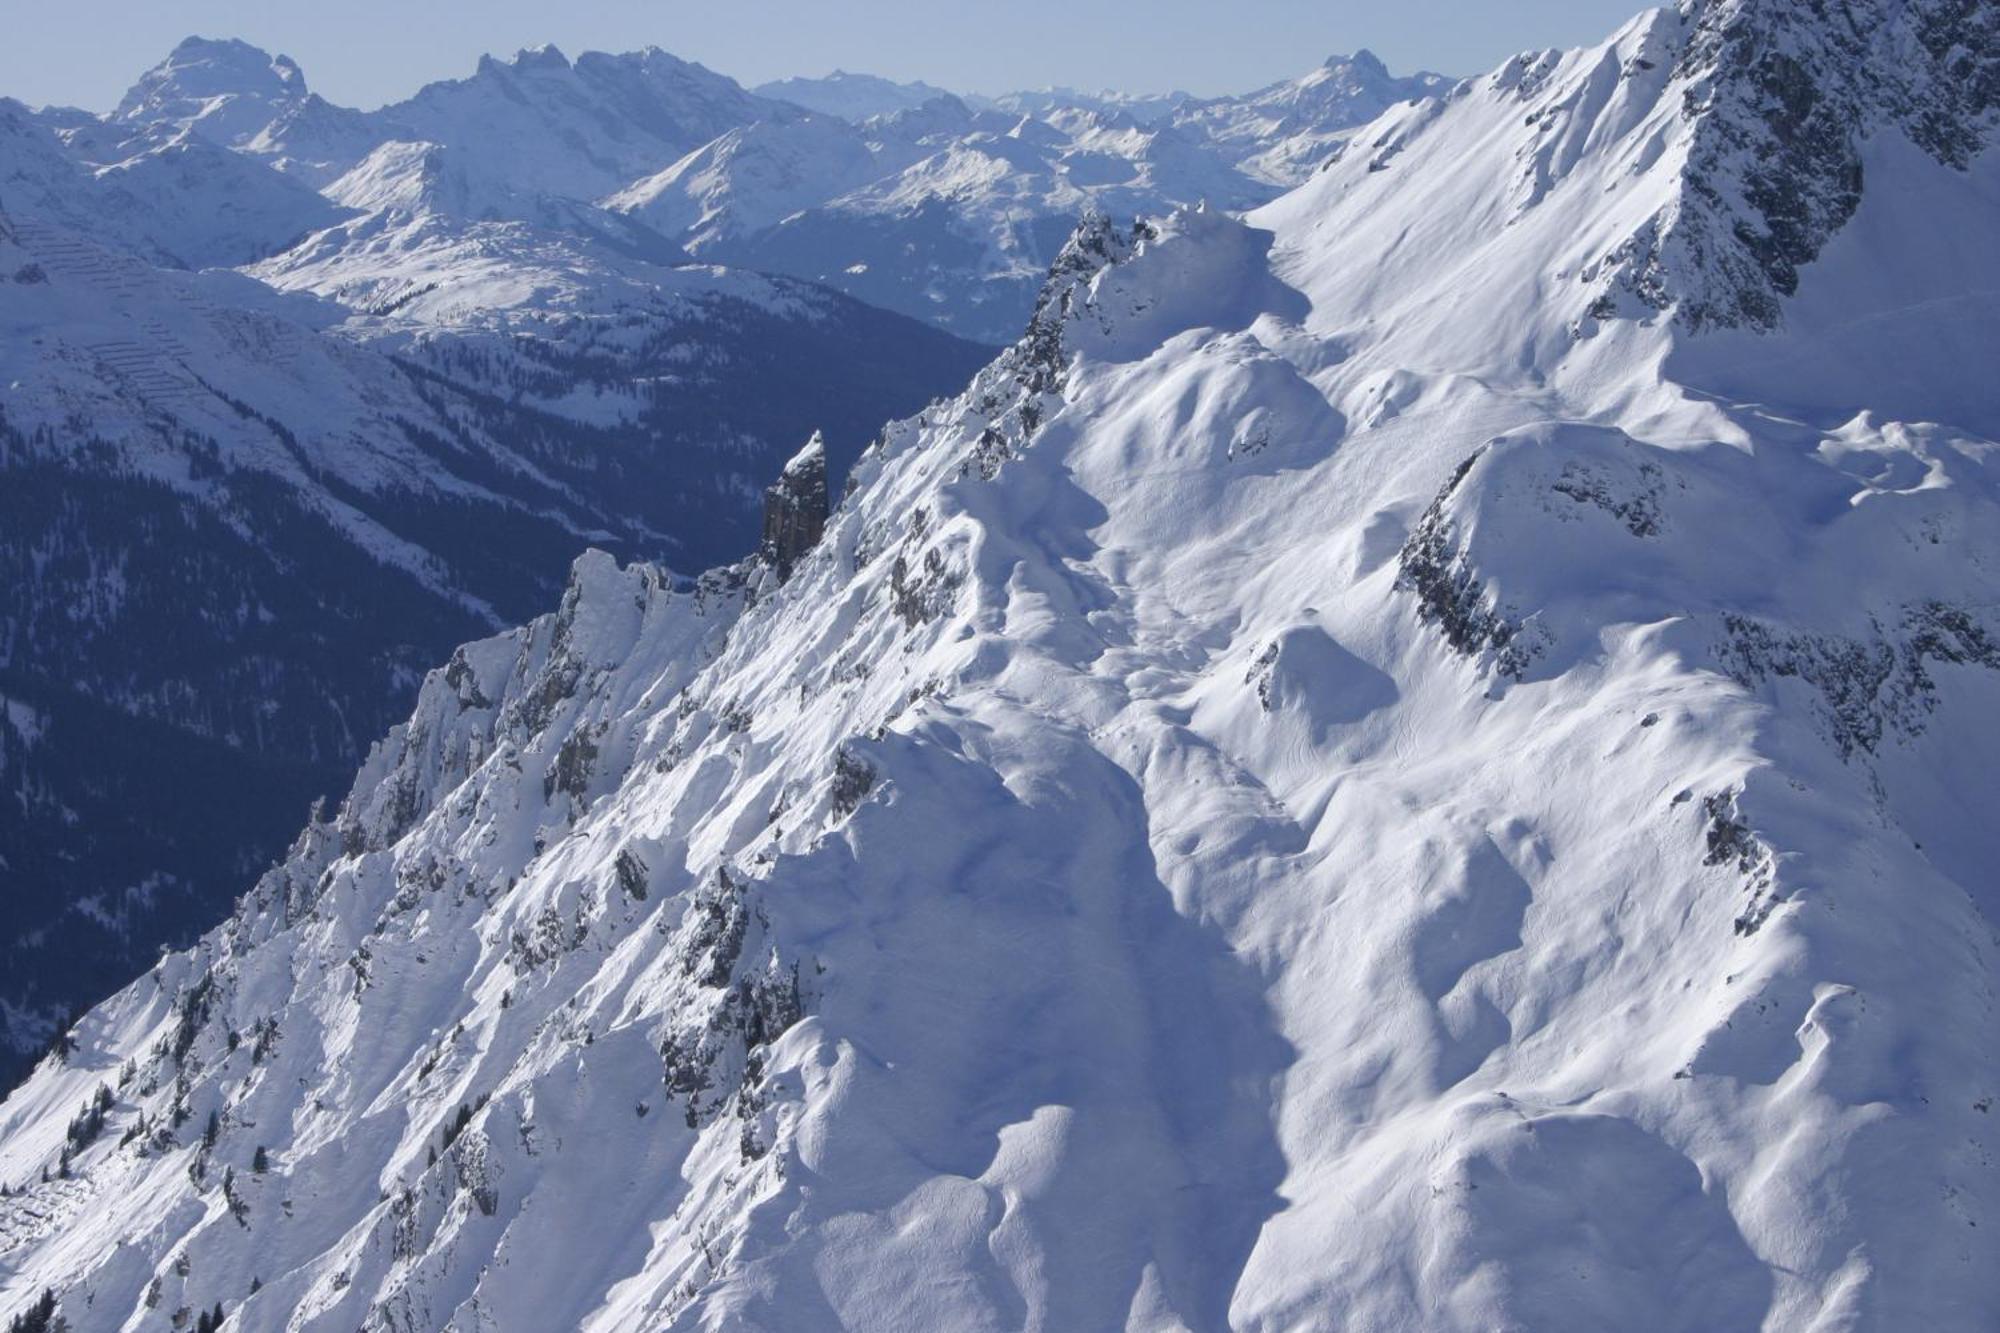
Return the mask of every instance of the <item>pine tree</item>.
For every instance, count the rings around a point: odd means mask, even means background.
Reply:
[[[267,1148],[260,1144],[254,1152],[252,1166],[253,1172],[257,1174],[266,1174],[269,1169],[269,1160]]]
[[[58,1303],[53,1290],[45,1288],[41,1297],[35,1304],[13,1318],[8,1325],[8,1333],[55,1333],[64,1326],[57,1315]]]

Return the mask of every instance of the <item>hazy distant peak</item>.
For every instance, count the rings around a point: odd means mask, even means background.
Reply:
[[[916,108],[953,94],[922,81],[898,82],[874,75],[837,69],[821,78],[797,77],[765,83],[752,89],[756,95],[781,100],[855,123]]]
[[[203,133],[224,143],[238,143],[268,124],[277,107],[299,101],[307,95],[307,82],[297,63],[285,55],[274,56],[244,41],[190,36],[178,44],[166,58],[138,78],[112,114],[112,119],[125,122],[167,123],[179,128],[199,127]]]

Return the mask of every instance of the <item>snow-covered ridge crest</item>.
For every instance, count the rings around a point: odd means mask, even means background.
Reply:
[[[1665,207],[1678,176],[1645,146],[1680,121],[1665,62],[1631,70],[1668,15],[1546,75],[1594,108],[1545,141],[1520,110],[1529,66],[1391,116],[1310,187],[1247,221],[1194,211],[1126,228],[1092,217],[1064,245],[1026,336],[955,397],[884,429],[819,538],[781,584],[755,565],[693,587],[588,558],[552,617],[461,654],[356,789],[227,927],[100,1009],[0,1113],[3,1254],[25,1298],[45,1285],[127,1327],[217,1302],[250,1327],[1301,1329],[1976,1329],[2000,1292],[1979,1240],[2000,1220],[1992,1014],[2000,965],[1987,775],[2000,759],[2000,491],[1995,442],[1925,391],[1910,412],[1833,415],[1674,382],[1673,322],[1582,318],[1599,292],[1568,265]],[[1792,304],[1856,296],[1853,265],[1806,263]],[[1939,190],[1958,230],[1988,218],[1984,194]],[[1833,244],[1878,234],[1880,198],[1865,198]]]
[[[912,503],[975,472],[991,397],[1024,371],[1003,365],[963,400],[889,429],[825,538],[782,588],[762,564],[679,584],[595,554],[578,562],[560,609],[523,629],[466,647],[426,680],[415,713],[371,754],[346,801],[247,895],[231,922],[120,997],[111,1024],[14,1108],[96,1077],[92,1049],[131,1042],[131,1068],[116,1077],[110,1132],[69,1138],[37,1217],[62,1230],[93,1214],[91,1190],[172,1178],[214,1193],[220,1210],[177,1235],[168,1268],[113,1297],[134,1312],[212,1303],[240,1279],[256,1310],[433,1327],[503,1299],[489,1283],[462,1284],[470,1249],[512,1254],[495,1227],[536,1195],[530,1162],[576,1134],[552,1095],[586,1063],[614,1075],[616,1114],[648,1132],[665,1127],[691,1180],[682,1228],[599,1316],[619,1327],[746,1300],[731,1274],[756,1255],[746,1211],[785,1186],[808,1103],[831,1110],[860,1072],[813,1073],[833,1048],[777,1040],[810,1014],[834,975],[811,941],[849,929],[822,891],[830,875],[886,906],[919,889],[907,862],[886,882],[855,864],[854,838],[909,845],[940,797],[969,812],[999,793],[978,769],[888,725],[947,683],[981,522]],[[419,1116],[377,1143],[390,1157],[319,1217],[345,1216],[346,1240],[233,1254],[248,1231],[296,1214],[300,1196],[390,1103]],[[1176,223],[1142,229],[1140,242],[1098,220],[1082,229],[1050,303],[1058,343],[1107,336],[1105,266],[1176,249]],[[543,1296],[575,1323],[606,1295],[587,1281]],[[310,1124],[287,1104],[298,1077],[327,1078]],[[190,1176],[174,1146],[214,1117]],[[8,1151],[41,1152],[39,1137],[9,1132]],[[519,1034],[479,1055],[493,1022]],[[1018,838],[1033,825],[1026,807],[1006,816]],[[926,798],[895,815],[898,790]],[[5,1235],[34,1244],[9,1214]],[[1066,783],[1060,763],[1040,780]]]

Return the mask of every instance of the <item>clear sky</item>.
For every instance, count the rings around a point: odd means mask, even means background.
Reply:
[[[188,34],[240,37],[299,61],[310,85],[335,102],[367,108],[403,97],[428,80],[468,74],[479,54],[553,42],[569,54],[655,45],[750,83],[797,74],[823,74],[837,67],[986,93],[1056,84],[1150,92],[1178,88],[1204,95],[1245,90],[1308,70],[1328,54],[1367,46],[1401,74],[1421,67],[1455,75],[1479,73],[1520,49],[1592,42],[1647,5],[1633,0],[987,0],[268,0],[0,0],[0,96],[108,110],[132,79]]]

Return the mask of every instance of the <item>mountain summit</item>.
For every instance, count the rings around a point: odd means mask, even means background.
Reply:
[[[286,105],[302,101],[309,95],[303,73],[289,57],[271,55],[243,41],[189,37],[135,83],[113,112],[113,120],[128,123],[168,123],[180,129],[195,128],[224,145],[234,146],[250,140]]]

